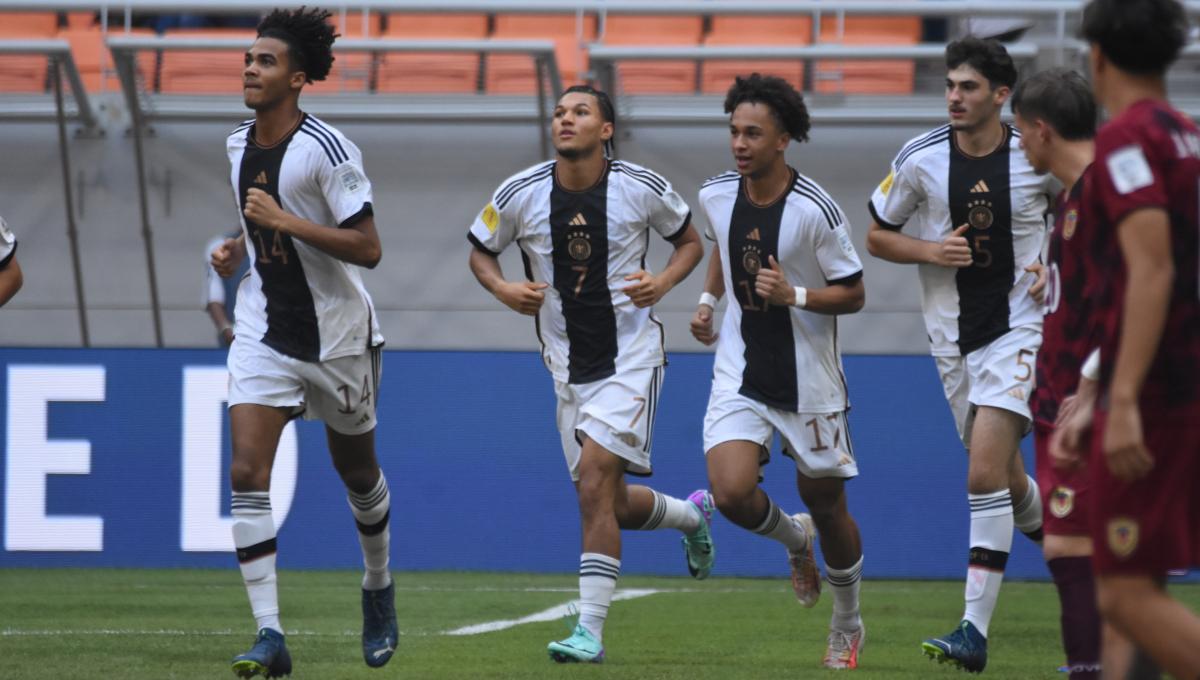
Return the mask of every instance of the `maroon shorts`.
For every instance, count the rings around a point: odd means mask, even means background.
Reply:
[[[1142,409],[1142,428],[1146,446],[1154,460],[1154,466],[1148,475],[1131,483],[1115,479],[1109,472],[1102,448],[1103,435],[1108,413],[1097,411],[1088,468],[1092,492],[1088,507],[1094,548],[1093,565],[1099,574],[1131,574],[1161,576],[1174,569],[1187,569],[1200,564],[1200,492],[1200,408]]]
[[[1034,426],[1035,438],[1036,475],[1043,506],[1043,529],[1046,534],[1072,536],[1089,536],[1087,503],[1090,493],[1086,466],[1068,471],[1053,467],[1049,453],[1049,446],[1054,427],[1038,422]]]

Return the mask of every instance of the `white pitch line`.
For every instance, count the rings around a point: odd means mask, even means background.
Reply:
[[[444,632],[445,635],[459,636],[472,635],[502,630],[524,624],[556,620],[570,615],[575,604],[574,600],[518,619],[500,620],[470,625]],[[613,601],[634,599],[663,592],[656,589],[626,589],[615,592],[613,596]]]

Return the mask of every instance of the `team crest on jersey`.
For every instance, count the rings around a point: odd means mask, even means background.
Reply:
[[[1050,498],[1050,511],[1053,516],[1060,519],[1067,517],[1072,511],[1074,507],[1075,491],[1069,487],[1061,486],[1057,486],[1052,492]]]
[[[577,261],[584,261],[590,258],[592,251],[589,233],[582,231],[568,233],[568,252],[571,258]]]
[[[750,276],[756,276],[762,265],[761,255],[756,247],[752,246],[745,246],[743,249],[742,263],[745,270]]]
[[[1139,527],[1136,521],[1127,517],[1118,517],[1109,521],[1107,528],[1107,540],[1110,551],[1119,558],[1127,558],[1136,550],[1139,538]]]
[[[1068,240],[1072,238],[1076,230],[1078,218],[1078,213],[1076,209],[1071,209],[1065,214],[1063,224],[1063,230],[1062,234],[1064,239]]]
[[[974,229],[985,230],[991,227],[994,220],[994,215],[991,208],[991,202],[980,199],[968,203],[968,222]]]

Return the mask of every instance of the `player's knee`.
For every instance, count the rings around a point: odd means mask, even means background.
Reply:
[[[967,492],[973,494],[981,494],[992,493],[1007,488],[1008,482],[1006,471],[993,466],[972,464],[968,473]]]
[[[724,515],[737,515],[752,500],[754,488],[740,488],[735,485],[722,485],[714,484],[712,490],[712,496],[715,504],[720,512]]]
[[[269,490],[270,476],[270,469],[263,466],[255,465],[249,462],[236,460],[231,463],[230,470],[231,489],[238,492]]]

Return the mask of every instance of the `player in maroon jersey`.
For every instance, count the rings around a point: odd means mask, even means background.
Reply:
[[[1161,583],[1169,570],[1200,563],[1196,544],[1200,526],[1200,496],[1194,492],[1200,479],[1200,254],[1200,129],[1166,102],[1165,73],[1187,40],[1187,20],[1176,0],[1093,0],[1084,11],[1082,33],[1090,44],[1090,64],[1095,93],[1112,118],[1097,134],[1093,178],[1082,199],[1094,231],[1087,279],[1103,283],[1087,293],[1095,312],[1100,353],[1100,388],[1088,463],[1092,493],[1089,511],[1099,604],[1104,617],[1178,679],[1200,677],[1200,617],[1168,595]],[[1092,409],[1082,404],[1055,437],[1061,449],[1077,449]]]
[[[1080,380],[1080,368],[1093,346],[1088,337],[1089,311],[1086,302],[1083,260],[1089,231],[1086,218],[1081,219],[1080,198],[1090,173],[1097,116],[1096,104],[1086,80],[1072,69],[1050,69],[1019,83],[1010,100],[1025,156],[1036,172],[1053,174],[1065,188],[1056,201],[1054,229],[1050,237],[1048,260],[1041,275],[1046,284],[1030,289],[1044,307],[1043,343],[1036,362],[1036,389],[1031,398],[1035,432],[1037,480],[1044,507],[1044,556],[1059,594],[1063,642],[1071,680],[1100,678],[1101,625],[1096,605],[1091,562],[1092,545],[1086,520],[1087,480],[1084,470],[1054,468],[1049,457],[1049,439],[1056,423],[1075,407],[1077,385],[1082,399],[1092,399],[1095,392],[1096,381]]]

